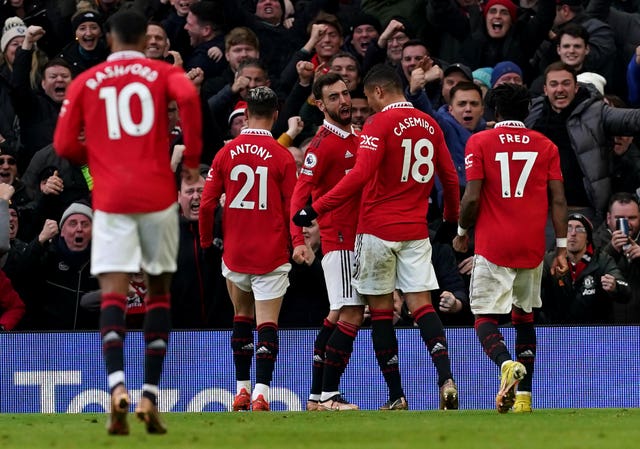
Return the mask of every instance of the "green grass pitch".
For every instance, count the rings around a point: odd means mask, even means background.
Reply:
[[[169,449],[226,448],[251,449],[312,449],[437,448],[538,449],[587,448],[608,449],[637,447],[640,436],[640,409],[540,409],[526,415],[512,414],[500,415],[490,410],[433,411],[361,412],[179,413],[167,413],[162,416],[169,428],[169,433],[161,436],[146,434],[143,427],[132,414],[129,418],[132,433],[128,436],[107,436],[105,428],[106,414],[0,414],[0,449],[77,448]]]

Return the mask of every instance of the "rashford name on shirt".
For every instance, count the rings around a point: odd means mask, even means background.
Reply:
[[[104,80],[128,75],[136,75],[144,79],[149,82],[154,82],[158,77],[158,72],[155,70],[141,63],[134,63],[125,65],[115,64],[110,66],[106,66],[102,71],[97,71],[94,75],[94,77],[87,80],[85,84],[89,89],[96,90]]]
[[[243,154],[249,154],[256,155],[260,157],[265,161],[273,156],[268,150],[261,146],[254,144],[244,143],[246,144],[237,144],[234,149],[232,149],[230,153],[232,161],[237,155]]]

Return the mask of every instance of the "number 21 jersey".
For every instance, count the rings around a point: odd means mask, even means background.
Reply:
[[[217,153],[205,182],[199,213],[200,240],[203,249],[212,245],[214,213],[221,194],[225,193],[222,228],[224,245],[223,261],[230,270],[241,273],[254,274],[264,274],[289,261],[290,248],[289,231],[290,202],[296,181],[296,166],[292,154],[274,139],[269,131],[258,129],[244,129],[241,134],[226,145]]]

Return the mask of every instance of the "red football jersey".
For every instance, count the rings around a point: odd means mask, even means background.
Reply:
[[[465,153],[466,176],[468,181],[482,180],[481,195],[475,229],[475,252],[497,265],[514,268],[535,268],[542,262],[545,249],[545,229],[548,212],[548,181],[553,180],[562,180],[558,149],[550,140],[540,133],[527,129],[521,121],[506,121],[496,124],[495,128],[472,135],[467,143]]]
[[[335,126],[325,121],[309,145],[305,155],[305,160],[296,184],[291,202],[291,209],[293,213],[305,207],[307,201],[310,196],[315,200],[327,192],[339,182],[353,167],[355,163],[358,144],[358,137],[352,132],[346,132]],[[360,195],[356,194],[339,207],[318,217],[323,253],[336,250],[354,250],[354,244],[360,199]],[[291,222],[291,233],[294,246],[305,244],[302,229]]]
[[[444,186],[444,212],[446,221],[457,222],[459,210],[459,191],[457,174],[440,128],[433,118],[413,107],[410,103],[401,102],[389,105],[380,112],[369,118],[361,133],[356,164],[337,186],[311,205],[320,214],[336,208],[363,189],[357,232],[371,234],[388,241],[404,241],[428,238],[427,215],[429,196],[436,173]]]
[[[258,129],[244,129],[241,134],[226,145],[216,155],[206,180],[201,200],[199,215],[200,241],[203,248],[212,246],[214,213],[222,192],[226,195],[222,219],[222,226],[224,246],[223,261],[230,270],[241,273],[254,274],[264,274],[289,261],[290,251],[289,229],[290,203],[296,180],[296,165],[291,153],[274,139],[269,131]]]
[[[107,61],[83,72],[69,86],[58,120],[54,136],[54,148],[59,155],[79,164],[87,163],[94,181],[93,207],[98,210],[114,213],[143,213],[164,210],[176,201],[177,190],[170,164],[168,129],[168,102],[176,100],[182,118],[185,147],[183,162],[187,167],[198,167],[202,148],[200,99],[194,87],[182,70],[162,61],[147,59],[141,52],[125,51],[111,54]],[[84,133],[84,143],[78,138]]]

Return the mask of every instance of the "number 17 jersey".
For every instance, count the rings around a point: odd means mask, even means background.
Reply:
[[[289,261],[290,247],[289,226],[290,203],[296,180],[296,165],[291,153],[274,139],[269,131],[258,129],[244,129],[241,134],[226,145],[216,155],[206,180],[201,200],[199,215],[200,241],[203,249],[212,245],[214,213],[221,194],[226,193],[222,220],[223,242],[224,246],[223,259],[226,266],[234,272],[257,275],[268,273]]]
[[[553,180],[562,180],[558,150],[556,146],[542,134],[528,129],[520,121],[505,121],[497,124],[495,128],[472,135],[465,148],[465,164],[467,181],[482,180],[479,208],[475,226],[475,253],[500,266],[514,268],[535,268],[542,262],[545,249],[545,228],[548,211],[548,181]]]

